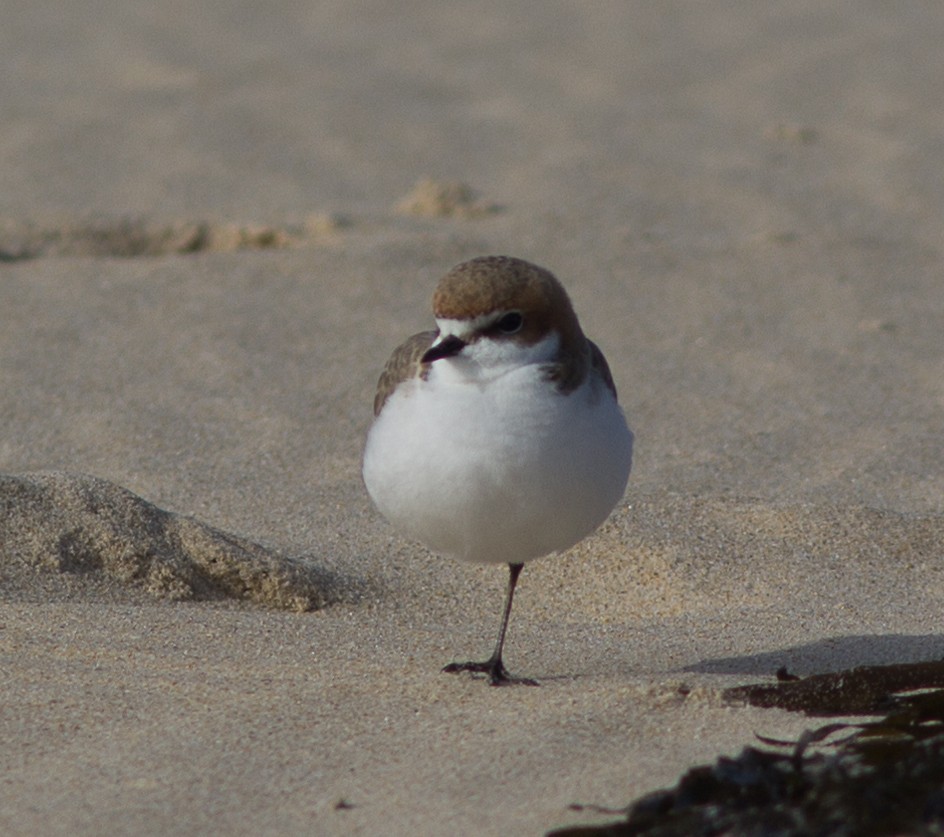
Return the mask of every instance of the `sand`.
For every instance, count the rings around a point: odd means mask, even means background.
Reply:
[[[723,702],[725,687],[770,678],[781,665],[799,674],[942,657],[944,506],[944,184],[941,161],[944,8],[844,2],[527,4],[237,3],[201,10],[169,0],[149,4],[106,2],[8,8],[0,34],[7,71],[0,76],[0,645],[0,832],[7,834],[538,834],[555,827],[614,819],[590,806],[618,807],[764,735],[795,738],[811,719]],[[444,663],[488,653],[506,581],[500,568],[463,566],[401,539],[372,509],[358,473],[377,375],[400,338],[430,325],[429,296],[438,277],[458,261],[491,252],[525,257],[556,272],[570,292],[585,329],[606,353],[637,440],[634,470],[626,496],[602,530],[568,553],[526,567],[505,651],[510,670],[542,681],[541,688],[500,689],[438,671]]]

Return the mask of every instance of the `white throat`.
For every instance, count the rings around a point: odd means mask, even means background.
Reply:
[[[560,349],[560,337],[555,331],[551,331],[535,343],[529,344],[519,342],[507,337],[497,338],[476,335],[474,329],[475,321],[459,320],[436,320],[441,332],[436,342],[453,335],[469,342],[458,355],[433,362],[430,374],[438,380],[462,382],[481,382],[493,379],[519,369],[557,361]]]

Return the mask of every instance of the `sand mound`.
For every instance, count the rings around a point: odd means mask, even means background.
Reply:
[[[481,200],[471,187],[460,181],[441,181],[423,177],[415,185],[411,192],[395,205],[395,210],[401,214],[435,218],[439,217],[478,218],[499,212],[499,207]]]
[[[102,257],[131,258],[232,251],[281,249],[332,240],[347,223],[345,219],[326,213],[312,213],[301,222],[284,224],[220,222],[205,220],[163,220],[147,217],[106,216],[38,221],[25,221],[0,217],[0,263],[52,257]]]
[[[333,599],[331,579],[326,573],[301,560],[294,559],[186,517],[167,512],[113,483],[88,475],[58,472],[0,475],[0,571],[18,564],[51,572],[85,574],[143,590],[155,596],[175,600],[233,598],[280,609],[303,611],[318,609]]]

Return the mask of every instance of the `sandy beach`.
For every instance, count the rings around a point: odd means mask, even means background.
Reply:
[[[799,675],[944,657],[944,342],[943,7],[869,2],[577,3],[230,3],[202,11],[174,0],[9,8],[0,35],[7,71],[0,75],[0,824],[3,835],[541,834],[556,827],[615,820],[608,812],[764,735],[793,739],[814,724],[802,715],[725,703],[724,688],[771,679],[782,665]],[[359,474],[375,384],[389,352],[406,335],[433,326],[429,299],[438,278],[457,263],[482,254],[512,254],[551,269],[568,289],[584,329],[605,351],[637,444],[627,494],[602,529],[567,553],[528,564],[520,583],[505,653],[508,667],[542,687],[500,689],[439,671],[446,662],[487,654],[496,630],[506,573],[441,558],[398,535],[372,507]]]

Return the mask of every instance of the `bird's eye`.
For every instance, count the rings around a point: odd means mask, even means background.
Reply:
[[[514,311],[504,314],[496,323],[497,330],[504,334],[513,334],[519,331],[523,324],[523,318],[520,312]]]

